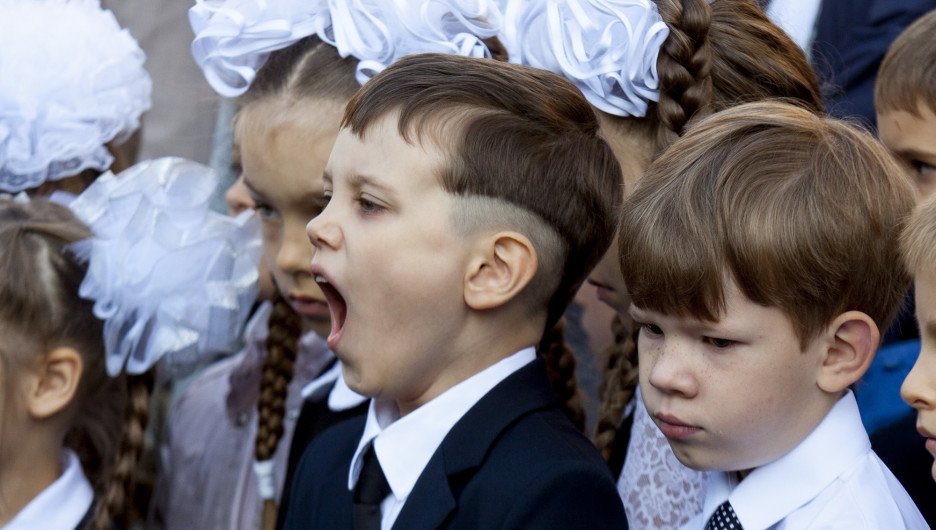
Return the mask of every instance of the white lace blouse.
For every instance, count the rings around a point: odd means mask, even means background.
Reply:
[[[634,419],[623,469],[617,483],[618,492],[622,498],[630,528],[634,530],[655,529],[671,529],[680,527],[701,511],[705,495],[706,473],[693,470],[681,464],[677,459],[665,438],[650,417],[643,402],[638,388],[635,392],[634,405]]]

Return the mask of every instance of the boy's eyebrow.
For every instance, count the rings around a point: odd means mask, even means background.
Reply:
[[[324,170],[322,176],[325,183],[332,183],[333,180],[331,174],[326,170]]]
[[[354,188],[359,189],[365,186],[373,187],[391,196],[395,195],[394,191],[389,187],[377,181],[372,177],[357,173],[349,175],[348,180],[349,184]]]
[[[894,150],[894,153],[899,156],[917,159],[923,158],[927,158],[936,157],[936,152],[927,152],[911,147],[906,148],[898,148]]]
[[[936,320],[932,319],[928,319],[925,323],[925,326],[920,326],[923,327],[925,332],[924,335],[927,335],[931,337],[936,337]]]

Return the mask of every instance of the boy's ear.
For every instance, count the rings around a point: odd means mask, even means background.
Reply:
[[[464,298],[469,307],[476,310],[492,309],[503,305],[516,297],[530,282],[536,274],[538,266],[538,258],[534,246],[528,238],[516,232],[509,231],[497,233],[480,241],[478,249],[469,265],[464,284]]]
[[[83,361],[78,351],[70,347],[57,347],[46,354],[40,363],[38,371],[31,375],[26,401],[28,413],[35,419],[43,419],[54,415],[66,408],[72,401],[77,391],[83,370]]]
[[[831,342],[827,344],[819,373],[818,384],[821,389],[830,393],[842,392],[864,375],[872,361],[880,340],[880,332],[874,320],[863,312],[857,311],[848,311],[836,318],[828,328],[832,334]]]

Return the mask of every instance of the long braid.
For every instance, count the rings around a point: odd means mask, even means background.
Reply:
[[[551,385],[557,397],[557,402],[560,407],[580,431],[585,432],[585,414],[582,396],[575,375],[576,360],[573,352],[566,342],[564,333],[566,324],[564,317],[543,336],[539,346],[539,351],[545,361]]]
[[[712,52],[709,36],[712,16],[711,9],[706,0],[658,0],[658,9],[671,32],[661,48],[657,63],[660,82],[660,95],[657,107],[657,116],[662,126],[658,128],[657,149],[662,150],[679,136],[688,122],[698,113],[708,111],[712,95]]]
[[[600,390],[602,402],[595,434],[595,443],[604,458],[609,458],[625,408],[633,396],[637,385],[638,376],[636,343],[630,327],[618,314],[611,323],[614,334],[614,341],[607,351],[607,366]]]
[[[144,434],[149,417],[150,389],[154,381],[150,372],[137,376],[126,376],[129,398],[126,409],[124,430],[115,457],[113,465],[104,482],[104,487],[89,526],[90,530],[104,530],[112,528],[115,520],[123,525],[128,524],[128,499],[132,498],[136,466],[142,454],[144,443]]]
[[[294,374],[294,365],[298,349],[298,343],[302,330],[301,317],[293,311],[284,298],[280,295],[274,303],[268,322],[269,333],[266,342],[267,355],[263,363],[258,404],[258,425],[255,443],[255,457],[257,462],[272,460],[283,434],[288,388]],[[262,526],[263,530],[272,529],[275,525],[277,508],[274,499],[264,499]]]
[[[657,151],[661,151],[679,137],[690,120],[709,111],[712,100],[712,47],[708,36],[712,21],[711,6],[704,0],[657,0],[657,6],[670,31],[669,35],[661,48],[657,63],[660,82],[660,94],[656,115],[658,122],[656,137]],[[629,328],[619,316],[611,323],[615,340],[608,352],[608,362],[601,391],[602,403],[594,441],[605,458],[609,457],[624,410],[633,396],[637,380],[637,358],[636,345]]]

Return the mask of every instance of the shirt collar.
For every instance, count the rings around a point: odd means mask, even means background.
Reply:
[[[61,458],[63,471],[57,480],[43,490],[35,497],[5,526],[2,530],[26,530],[38,528],[56,528],[67,529],[76,528],[86,515],[93,502],[93,489],[84,474],[78,457],[73,451],[65,449]]]
[[[736,473],[710,472],[703,510],[703,521],[707,521],[722,502],[729,500],[744,529],[767,528],[782,520],[797,509],[806,504],[871,450],[869,439],[863,427],[854,393],[849,390],[834,406],[818,426],[798,445],[788,453],[775,461],[757,468],[741,481],[736,481]]]
[[[445,391],[434,399],[401,418],[394,402],[387,400],[371,400],[364,431],[352,460],[348,481],[349,490],[353,489],[359,475],[365,450],[373,442],[376,454],[395,498],[399,501],[405,500],[431,458],[453,426],[479,401],[495,386],[512,374],[535,359],[535,350],[530,346],[505,358]]]

